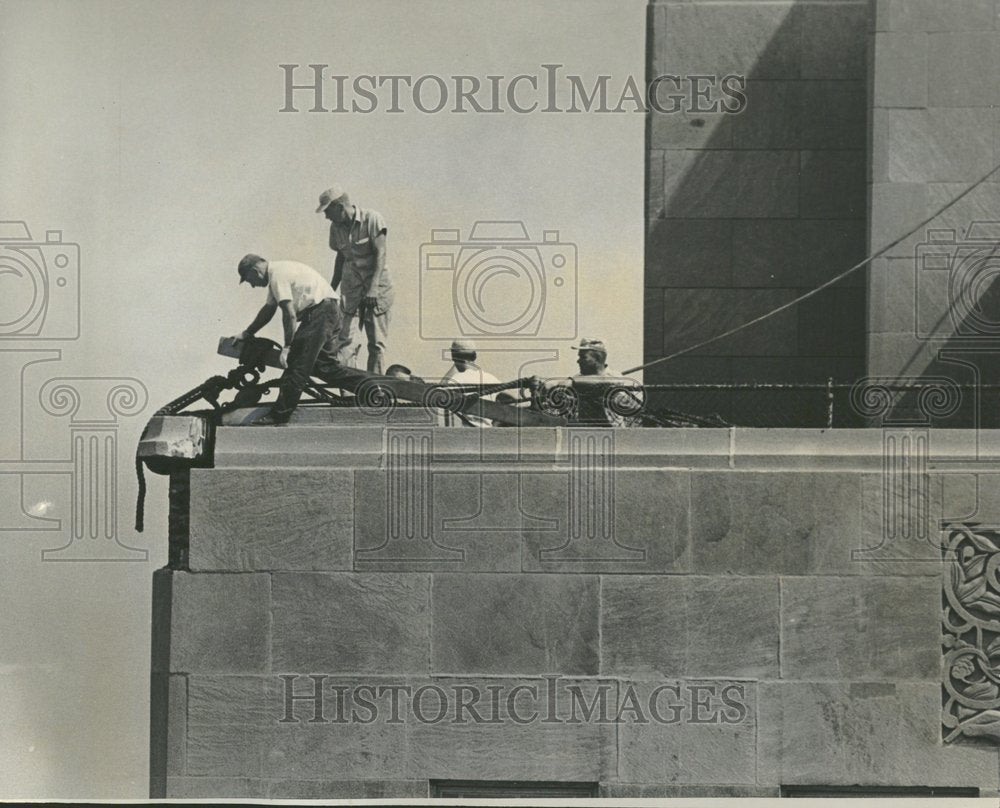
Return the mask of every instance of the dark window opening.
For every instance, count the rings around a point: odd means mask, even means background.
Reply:
[[[865,786],[855,785],[851,786],[823,785],[781,785],[780,790],[780,797],[808,798],[825,797],[919,797],[976,798],[980,796],[978,787],[897,786]]]
[[[430,797],[435,798],[495,798],[502,799],[525,798],[595,798],[599,796],[597,782],[517,781],[434,780],[430,780]]]

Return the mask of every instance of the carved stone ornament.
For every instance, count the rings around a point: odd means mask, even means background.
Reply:
[[[1000,529],[971,524],[948,525],[942,537],[945,562],[943,582],[943,636],[944,656],[943,679],[943,740],[947,743],[963,737],[1000,743],[1000,577]]]

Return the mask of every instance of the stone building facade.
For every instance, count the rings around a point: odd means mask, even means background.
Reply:
[[[989,427],[990,411],[974,390],[990,380],[989,256],[976,260],[977,232],[964,223],[991,219],[997,184],[988,181],[947,213],[933,245],[919,232],[863,272],[737,337],[647,371],[646,382],[867,380],[841,408],[876,429],[442,430],[400,411],[377,418],[337,412],[275,431],[218,428],[212,467],[172,473],[170,541],[182,563],[154,574],[150,793],[178,797],[419,797],[465,793],[631,796],[769,796],[846,790],[852,793],[998,793],[1000,598],[995,570],[1000,561],[1000,436],[988,429],[945,429],[950,425]],[[677,2],[649,7],[649,74],[746,74],[747,109],[739,115],[650,115],[647,159],[646,360],[662,357],[791,299],[879,249],[995,165],[995,110],[996,9],[993,0],[877,0],[873,2]],[[904,376],[936,385],[934,395],[902,403],[884,383]],[[952,269],[972,255],[971,283],[957,319]],[[727,393],[712,404],[723,416],[748,407],[743,393]]]

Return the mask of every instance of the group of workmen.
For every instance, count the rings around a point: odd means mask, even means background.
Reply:
[[[296,261],[270,260],[255,254],[247,254],[237,265],[241,283],[268,288],[267,299],[249,326],[237,338],[252,337],[272,320],[279,307],[282,313],[283,343],[279,361],[284,369],[276,402],[254,425],[283,425],[290,419],[312,375],[332,385],[352,390],[372,374],[422,381],[403,365],[393,365],[383,371],[394,290],[386,261],[386,225],[381,213],[355,205],[345,190],[336,185],[320,194],[317,211],[330,221],[329,246],[336,254],[332,280],[328,282],[317,270]],[[439,383],[474,388],[499,384],[496,378],[476,365],[476,346],[469,340],[457,339],[450,348],[453,366]],[[583,340],[576,346],[580,376],[614,376],[607,368],[607,349],[601,340]],[[356,320],[367,337],[367,374],[354,367],[360,347],[354,349],[353,329]],[[468,412],[445,413],[446,424],[480,427],[491,426],[491,421]],[[482,391],[484,398],[514,404],[518,402],[510,393]]]

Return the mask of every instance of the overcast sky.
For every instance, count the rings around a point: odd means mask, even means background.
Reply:
[[[516,375],[521,363],[559,351],[551,372],[572,372],[574,336],[605,338],[612,366],[621,369],[642,361],[643,115],[546,112],[546,64],[559,64],[556,106],[568,107],[567,75],[608,76],[612,107],[630,75],[643,82],[646,4],[554,0],[433,2],[2,2],[0,32],[0,219],[25,222],[37,242],[51,229],[79,245],[80,339],[43,342],[0,336],[0,403],[5,417],[0,472],[19,459],[59,461],[69,458],[68,420],[41,412],[38,389],[53,376],[133,377],[149,390],[145,410],[121,422],[118,539],[149,551],[149,560],[129,563],[42,563],[41,552],[68,543],[69,475],[0,473],[3,561],[0,565],[0,780],[6,797],[144,797],[147,791],[149,600],[151,573],[166,561],[165,479],[152,479],[144,535],[131,532],[135,482],[128,462],[142,426],[155,408],[232,364],[214,355],[217,338],[244,329],[263,300],[263,291],[236,286],[235,262],[246,252],[306,262],[329,276],[333,268],[323,218],[313,212],[321,189],[342,183],[359,204],[381,210],[388,224],[388,263],[398,289],[387,358],[432,379],[448,369],[440,354],[457,328],[448,282],[422,274],[421,251],[435,229],[459,230],[458,242],[435,252],[453,253],[469,240],[471,225],[482,220],[522,220],[531,246],[554,234],[525,260],[549,265],[557,254],[567,258],[561,287],[548,285],[537,322],[539,339],[480,340],[482,363],[502,379]],[[286,112],[283,64],[300,64],[294,80],[309,81],[311,63],[344,78],[346,112],[311,113],[312,93],[296,92],[297,113]],[[449,95],[446,110],[433,114],[441,84],[424,79],[418,100],[400,83],[399,113],[389,113],[391,84],[381,85],[374,112],[350,111],[373,103],[352,89],[357,76],[442,76]],[[484,299],[493,322],[516,316],[524,280],[509,274],[492,277]],[[479,77],[479,105],[490,109],[495,85],[503,112],[454,112],[455,74]],[[51,288],[52,337],[73,326],[72,284]],[[0,282],[0,322],[11,322],[26,291],[8,271]],[[63,522],[64,531],[38,532],[22,507]],[[25,348],[45,348],[60,355],[25,354]]]

